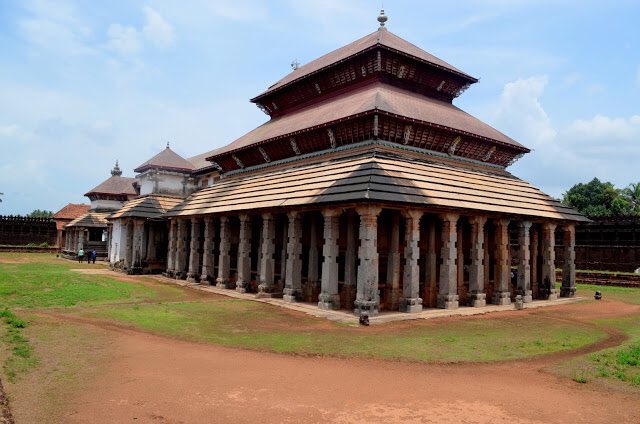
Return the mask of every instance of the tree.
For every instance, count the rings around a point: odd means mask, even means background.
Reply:
[[[622,190],[616,189],[612,183],[608,182],[601,182],[599,179],[595,178],[587,184],[582,183],[576,184],[563,195],[563,203],[576,209],[581,213],[590,218],[597,217],[620,216],[626,216],[632,214],[633,206],[628,196],[622,194]]]
[[[622,194],[626,199],[629,203],[630,210],[633,215],[640,216],[640,182],[636,183],[632,183],[626,188],[622,190]]]
[[[53,211],[41,210],[37,209],[33,211],[26,217],[35,218],[49,218],[53,215]]]

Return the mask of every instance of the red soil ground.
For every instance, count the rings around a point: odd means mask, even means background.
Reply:
[[[276,422],[280,423],[319,422],[355,423],[388,422],[419,423],[640,423],[640,396],[610,391],[594,384],[582,384],[544,372],[544,368],[570,355],[555,355],[533,360],[486,364],[456,364],[452,365],[397,363],[384,361],[301,357],[224,348],[180,341],[117,327],[101,325],[109,335],[115,355],[100,376],[70,404],[64,422],[79,423],[199,423],[228,422],[241,423]],[[579,310],[591,317],[624,314],[617,302],[601,302],[584,312],[584,305],[566,305],[567,316],[578,315]]]

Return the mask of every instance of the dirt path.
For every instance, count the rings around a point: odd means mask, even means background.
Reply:
[[[326,422],[483,423],[640,423],[640,400],[637,396],[608,393],[542,372],[539,367],[515,362],[495,364],[427,365],[366,360],[346,360],[322,358],[307,358],[222,348],[174,340],[120,328],[107,330],[117,352],[106,373],[70,405],[65,421],[80,423],[132,422],[165,423],[255,422]]]

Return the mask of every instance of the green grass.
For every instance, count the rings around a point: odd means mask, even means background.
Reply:
[[[28,325],[25,321],[19,318],[11,310],[5,309],[0,312],[0,318],[2,318],[5,324],[5,329],[2,338],[3,342],[9,349],[9,354],[7,355],[3,364],[3,370],[5,374],[10,382],[15,382],[19,374],[28,370],[37,365],[38,361],[33,355],[33,349],[27,338],[23,336],[23,330]]]
[[[235,300],[224,300],[215,302],[193,302],[120,306],[88,313],[88,315],[122,322],[146,330],[169,336],[220,345],[267,351],[312,355],[448,362],[492,361],[521,358],[576,348],[601,340],[606,334],[596,329],[559,322],[553,319],[535,316],[461,320],[444,324],[432,322],[413,322],[410,326],[390,324],[382,328],[347,327],[311,318],[301,317],[264,304]]]
[[[595,291],[601,291],[604,299],[616,300],[619,301],[632,304],[640,304],[640,288],[623,287],[613,286],[606,286],[583,284],[577,284],[577,292],[582,296],[588,296],[592,298]]]

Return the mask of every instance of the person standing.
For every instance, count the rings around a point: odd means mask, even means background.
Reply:
[[[84,256],[84,251],[81,247],[78,252],[78,262],[81,263],[83,262]]]
[[[94,248],[94,250],[92,250],[91,255],[92,263],[95,264],[97,253]]]

